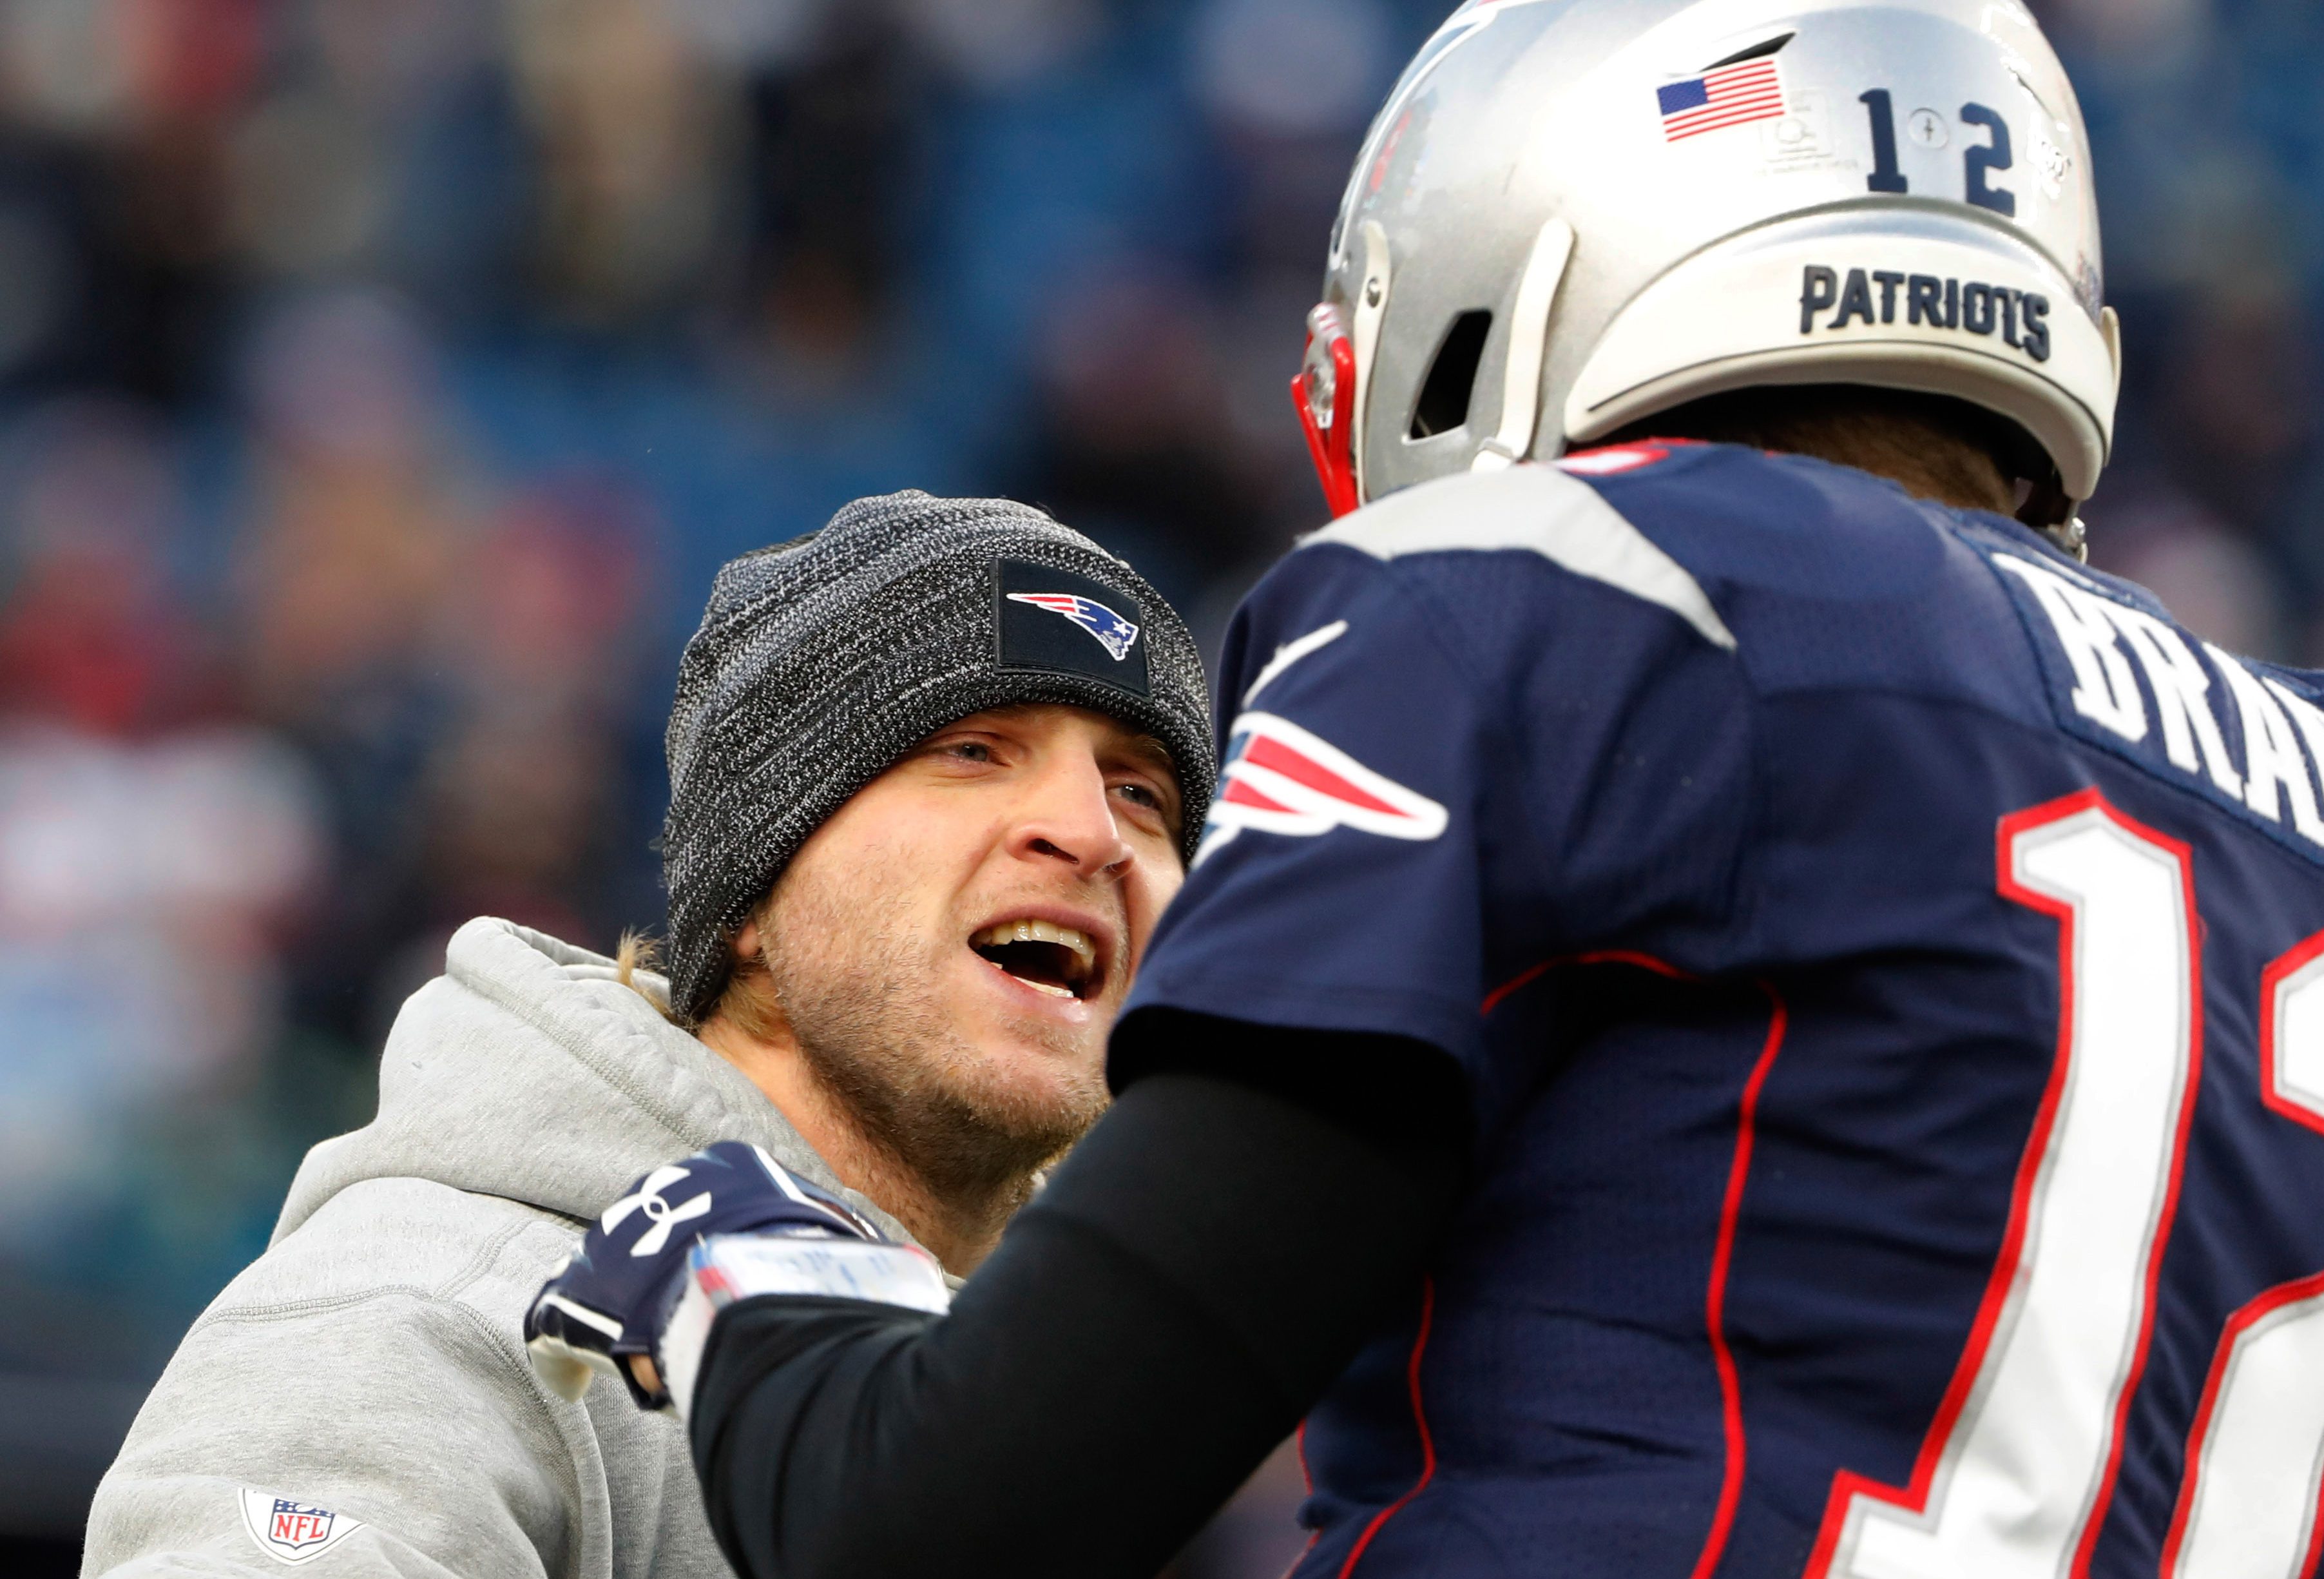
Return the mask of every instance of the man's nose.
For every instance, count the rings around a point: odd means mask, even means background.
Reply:
[[[1066,863],[1085,877],[1125,870],[1135,854],[1120,831],[1104,777],[1093,761],[1068,759],[1053,763],[1032,780],[1010,840],[1011,853],[1024,860]]]

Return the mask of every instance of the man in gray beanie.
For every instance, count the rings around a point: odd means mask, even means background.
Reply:
[[[383,1053],[379,1117],[308,1155],[268,1250],[199,1318],[143,1410],[93,1507],[84,1573],[263,1574],[291,1565],[330,1574],[724,1578],[679,1426],[604,1389],[571,1401],[536,1380],[522,1347],[525,1307],[595,1219],[637,1212],[659,1224],[684,1214],[650,1189],[604,1210],[628,1180],[673,1154],[741,1140],[960,1275],[982,1260],[1039,1172],[1098,1116],[1106,1037],[1155,920],[1180,881],[1212,790],[1213,750],[1200,661],[1182,621],[1129,567],[1032,508],[908,493],[856,502],[817,533],[729,563],[684,657],[669,733],[668,979],[497,919],[473,920],[451,940],[447,972],[406,1003]]]
[[[1129,567],[1037,511],[1005,501],[942,501],[912,493],[856,502],[813,537],[743,557],[724,568],[684,660],[667,742],[673,796],[664,838],[672,1014],[757,1083],[840,1176],[880,1201],[957,1274],[980,1261],[1040,1167],[1086,1129],[1104,1104],[1103,1045],[1141,943],[1190,857],[1208,799],[1212,744],[1199,659],[1181,621]]]

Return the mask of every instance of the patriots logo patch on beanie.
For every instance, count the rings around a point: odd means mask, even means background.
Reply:
[[[1077,595],[1062,593],[1013,593],[1007,595],[1010,601],[1028,604],[1057,614],[1087,630],[1118,662],[1126,659],[1139,634],[1139,627],[1098,600]]]
[[[1000,665],[1005,669],[1061,672],[1086,676],[1142,697],[1150,695],[1145,650],[1140,642],[1145,617],[1136,600],[1122,591],[1082,576],[1028,561],[1004,558],[994,560],[997,603],[996,623]]]

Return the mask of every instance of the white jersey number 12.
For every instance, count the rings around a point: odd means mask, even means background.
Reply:
[[[1904,1488],[1886,1487],[1846,1470],[1837,1474],[1809,1579],[2082,1579],[2116,1480],[2125,1418],[2148,1353],[2156,1278],[2172,1224],[2203,1051],[2191,857],[2187,845],[2126,818],[2093,791],[2006,817],[2000,826],[2001,888],[2006,897],[2058,918],[2061,1002],[2059,1054],[2020,1166],[2001,1251],[1965,1351]],[[2187,1464],[2162,1562],[2162,1579],[2308,1579],[2324,1540],[2324,1271],[2263,1292],[2226,1322],[2190,1435]],[[2261,1074],[2268,1107],[2324,1133],[2324,934],[2278,958],[2263,977]]]
[[[2058,1056],[2018,1173],[2001,1252],[1965,1352],[1905,1488],[1894,1491],[1844,1471],[1837,1479],[1812,1574],[1821,1579],[2059,1579],[2081,1570],[2112,1491],[2125,1416],[2147,1353],[2156,1273],[2175,1207],[2180,1166],[2200,1067],[2200,997],[2193,989],[2194,907],[2188,848],[2126,820],[2092,795],[2018,815],[2000,826],[2003,892],[2059,919],[2062,1020]]]

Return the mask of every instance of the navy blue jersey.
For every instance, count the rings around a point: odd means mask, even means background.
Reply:
[[[1432,1275],[1306,1422],[1312,1545],[1299,1574],[1659,1576],[2300,1576],[2315,1566],[2324,1418],[2324,735],[2318,679],[2209,650],[2136,588],[2080,568],[2009,521],[1931,505],[1862,472],[1720,446],[1639,446],[1414,487],[1312,538],[1259,586],[1235,622],[1222,679],[1226,777],[1194,869],[1159,929],[1133,1001],[1277,1025],[1397,1034],[1456,1060],[1473,1103],[1475,1178]]]

